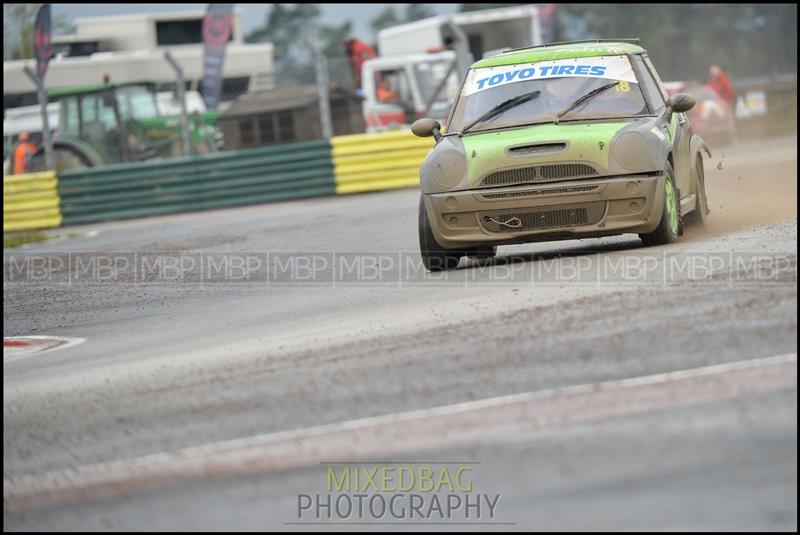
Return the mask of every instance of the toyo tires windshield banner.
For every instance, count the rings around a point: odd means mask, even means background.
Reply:
[[[204,58],[204,70],[202,84],[202,95],[207,109],[212,110],[216,109],[222,84],[223,74],[224,53],[227,42],[231,39],[232,31],[232,16],[233,4],[210,4],[203,22]]]
[[[512,83],[540,79],[570,77],[600,78],[624,81],[635,83],[637,79],[627,56],[611,56],[609,57],[592,57],[568,59],[474,69],[469,72],[462,94],[466,96],[485,90]]]

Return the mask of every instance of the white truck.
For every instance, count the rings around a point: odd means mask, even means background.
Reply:
[[[502,49],[517,48],[542,44],[538,8],[532,4],[514,7],[441,15],[384,29],[378,33],[378,47],[379,57],[366,60],[362,67],[363,111],[368,133],[406,127],[418,118],[428,115],[444,123],[447,113],[470,64],[475,60]]]

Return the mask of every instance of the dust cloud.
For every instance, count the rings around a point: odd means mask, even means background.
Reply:
[[[742,142],[726,147],[711,147],[712,158],[706,159],[704,169],[710,212],[707,224],[704,228],[688,227],[684,239],[692,240],[711,235],[727,233],[746,228],[797,217],[797,136],[786,137]]]

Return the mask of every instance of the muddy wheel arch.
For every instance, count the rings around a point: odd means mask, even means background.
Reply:
[[[698,157],[703,161],[711,158],[712,155],[703,138],[696,134],[693,134],[690,141],[689,150],[689,162],[696,162]],[[696,165],[690,165],[691,183],[695,185],[697,177]],[[697,193],[694,191],[690,191],[689,193]],[[708,158],[704,158],[704,152],[707,157]]]

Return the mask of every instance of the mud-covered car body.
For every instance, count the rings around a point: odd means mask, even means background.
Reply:
[[[429,245],[464,256],[493,246],[514,243],[635,233],[646,235],[655,231],[664,213],[667,174],[672,176],[679,205],[677,219],[696,209],[698,183],[702,183],[702,151],[706,151],[704,141],[693,133],[684,112],[692,106],[691,98],[682,94],[680,106],[668,100],[668,96],[644,49],[627,42],[592,42],[540,47],[502,53],[473,64],[450,114],[445,134],[432,130],[438,140],[419,170],[425,223],[436,242]],[[505,109],[501,106],[515,99],[522,100]],[[583,102],[574,107],[575,101],[590,93]],[[500,114],[490,114],[500,105]],[[420,241],[425,254],[421,226]]]

